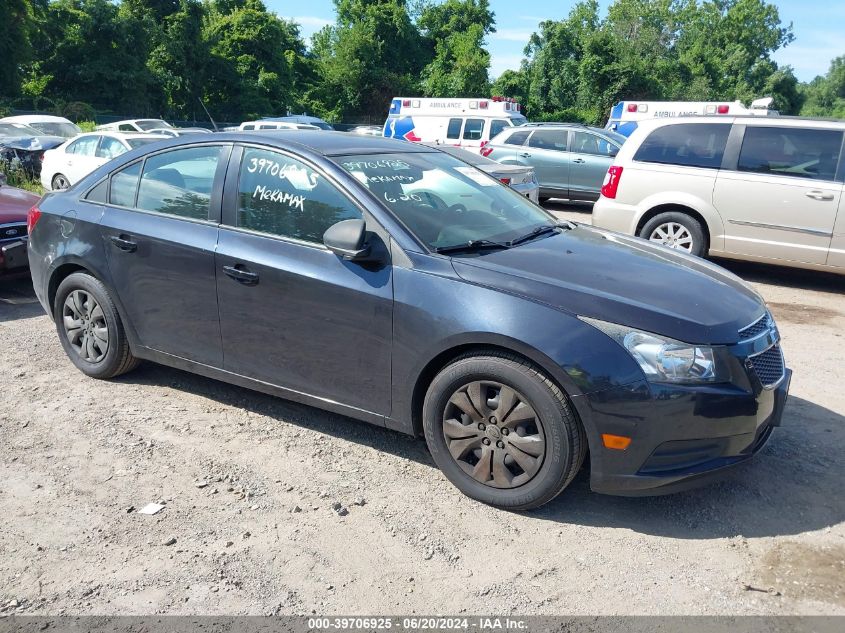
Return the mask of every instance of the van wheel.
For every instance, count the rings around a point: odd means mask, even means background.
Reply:
[[[512,510],[523,510],[537,507],[551,500],[566,488],[582,465],[586,450],[586,439],[582,426],[575,416],[565,394],[542,372],[521,358],[506,353],[490,352],[462,356],[444,369],[434,378],[426,395],[423,408],[423,423],[426,440],[434,461],[449,480],[466,495],[487,504]]]
[[[55,324],[62,345],[67,355],[77,368],[90,377],[106,379],[118,376],[135,368],[140,362],[132,355],[121,319],[108,292],[101,282],[89,274],[78,272],[70,275],[62,281],[57,290],[54,305]]]
[[[686,213],[678,211],[659,213],[643,225],[638,237],[698,256],[706,255],[707,249],[705,234],[701,224],[694,218]]]

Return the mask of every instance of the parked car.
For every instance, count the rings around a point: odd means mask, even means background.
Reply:
[[[59,190],[68,188],[92,171],[112,159],[134,148],[169,138],[168,136],[143,133],[95,132],[81,135],[64,143],[56,148],[45,152],[40,177],[42,185],[48,190]]]
[[[0,123],[6,123],[21,124],[37,130],[40,135],[45,136],[68,138],[72,138],[81,133],[81,129],[75,124],[64,117],[48,115],[19,115],[1,118]]]
[[[242,131],[267,130],[294,129],[303,129],[316,130],[323,129],[318,126],[306,123],[298,123],[290,121],[274,121],[260,120],[258,121],[249,121],[241,123],[236,129]]]
[[[320,118],[302,114],[304,115],[292,115],[281,117],[267,117],[260,120],[263,122],[270,121],[295,123],[313,125],[323,130],[331,131],[335,129],[327,122]]]
[[[603,179],[616,154],[625,141],[624,137],[612,131],[578,124],[556,123],[531,124],[507,128],[480,150],[482,155],[502,163],[533,166],[540,185],[540,201],[544,202],[550,198],[593,201],[598,198]]]
[[[757,454],[780,421],[790,380],[780,348],[778,331],[760,295],[736,276],[702,259],[589,226],[561,223],[543,209],[449,155],[416,143],[305,130],[296,134],[235,133],[169,141],[132,150],[82,179],[75,188],[45,196],[30,213],[29,257],[34,289],[71,361],[88,377],[110,378],[131,370],[144,358],[427,438],[433,460],[459,489],[477,500],[514,510],[535,507],[557,496],[575,476],[589,450],[591,487],[596,491],[629,494],[673,491],[701,482]]]
[[[359,125],[348,130],[349,133],[354,134],[368,136],[383,136],[383,129],[381,126],[373,125]]]
[[[28,264],[26,243],[27,233],[27,219],[29,210],[38,202],[40,196],[8,185],[4,174],[0,174],[0,278],[25,272]]]
[[[133,133],[148,133],[156,130],[169,129],[175,129],[172,125],[161,119],[129,119],[100,125],[96,127],[96,131],[107,131]]]
[[[40,175],[44,152],[61,144],[65,141],[64,137],[43,135],[39,130],[17,122],[0,122],[0,161],[10,169],[20,169],[32,178],[36,178]]]
[[[430,144],[423,144],[449,154],[473,166],[512,188],[535,203],[539,203],[539,185],[536,179],[533,168],[519,165],[505,165],[484,157],[473,151],[458,147],[448,145]]]
[[[598,226],[634,235],[697,255],[709,255],[845,273],[845,204],[843,200],[845,161],[842,154],[844,122],[779,117],[773,118],[751,117],[707,117],[641,121],[609,169],[601,197],[593,211],[593,222]]]
[[[168,127],[166,128],[155,128],[148,131],[146,133],[172,137],[176,137],[199,134],[209,134],[213,131],[206,128],[196,127]]]

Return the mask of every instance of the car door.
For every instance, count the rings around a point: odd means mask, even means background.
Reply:
[[[95,153],[95,162],[97,167],[126,152],[128,148],[119,140],[113,137],[103,135],[100,140],[99,144]]]
[[[340,220],[363,217],[362,210],[341,186],[316,167],[285,152],[247,145],[233,152],[224,199],[224,217],[216,257],[220,317],[226,370],[294,391],[382,415],[389,414],[393,298],[391,267],[386,264],[370,265],[343,260],[322,245],[322,234]]]
[[[533,131],[528,140],[527,146],[520,148],[517,153],[518,164],[526,165],[534,167],[536,176],[541,188],[541,195],[555,195],[563,197],[569,197],[569,177],[570,169],[568,151],[568,131],[564,129],[544,129],[540,128]]]
[[[725,251],[737,254],[820,264],[826,263],[842,191],[842,184],[836,181],[837,166],[842,148],[843,134],[841,130],[750,124],[736,127],[734,133],[742,138],[735,169],[721,169],[717,178],[713,195],[714,205],[722,217],[725,229]]]
[[[64,159],[56,171],[65,175],[71,184],[76,183],[100,165],[95,155],[101,136],[97,135],[88,135],[79,138],[67,147]]]
[[[134,162],[111,176],[108,205],[101,221],[101,229],[113,285],[141,344],[155,350],[215,367],[222,367],[222,352],[217,302],[214,252],[217,242],[222,181],[231,144],[203,144],[165,150]]]
[[[597,134],[587,131],[578,130],[572,132],[572,141],[569,152],[570,162],[569,181],[570,197],[575,198],[597,199],[605,176],[619,147]]]

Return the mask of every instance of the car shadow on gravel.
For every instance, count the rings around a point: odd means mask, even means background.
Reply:
[[[845,275],[819,271],[736,260],[713,258],[713,262],[727,269],[748,282],[760,283],[805,290],[809,290],[840,295],[845,294]]]
[[[34,293],[31,281],[27,275],[12,278],[0,279],[0,323],[35,317],[45,313]]]
[[[583,469],[569,489],[552,502],[532,513],[537,518],[559,523],[621,528],[645,534],[686,539],[711,539],[737,537],[770,537],[792,535],[828,528],[845,521],[845,496],[841,492],[845,479],[845,457],[841,448],[845,442],[845,416],[811,402],[790,396],[782,426],[775,430],[767,445],[755,459],[734,469],[721,480],[690,491],[664,496],[629,498],[595,494],[590,491],[588,473]]]

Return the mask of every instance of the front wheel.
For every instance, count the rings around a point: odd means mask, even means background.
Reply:
[[[70,183],[67,177],[59,173],[54,176],[51,181],[52,189],[56,191],[67,189],[70,187]]]
[[[423,409],[423,423],[426,440],[435,463],[452,483],[467,496],[491,505],[516,511],[535,508],[553,499],[569,484],[582,465],[586,450],[586,440],[583,429],[572,411],[567,397],[552,381],[534,366],[516,356],[492,352],[487,354],[462,356],[445,368],[434,378],[426,396]]]
[[[702,256],[706,254],[706,240],[703,228],[697,220],[688,214],[680,211],[672,211],[658,214],[643,225],[639,236],[653,242],[697,256]]]

